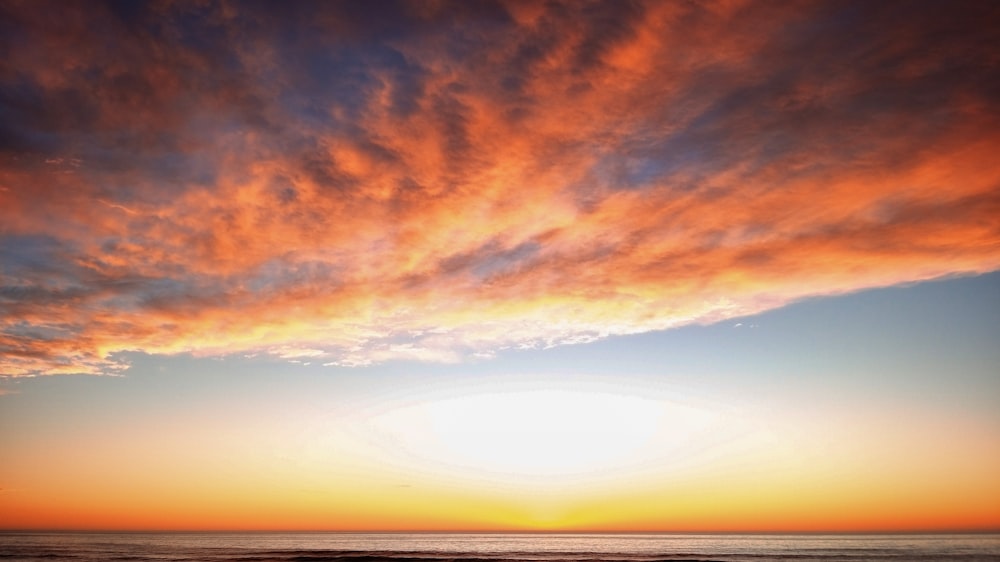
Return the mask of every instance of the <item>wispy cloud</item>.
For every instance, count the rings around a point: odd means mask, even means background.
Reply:
[[[124,352],[220,354],[265,352],[291,359],[354,365],[400,358],[454,362],[511,347],[556,345],[746,315],[802,298],[1000,268],[999,62],[991,37],[999,18],[990,4],[701,3],[396,3],[297,3],[293,7],[201,4],[79,5],[37,2],[0,7],[0,40],[10,57],[0,69],[0,370],[8,375],[117,372]]]

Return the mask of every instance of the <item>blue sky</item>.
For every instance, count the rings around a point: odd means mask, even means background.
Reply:
[[[844,482],[883,481],[877,495],[889,495],[884,478],[894,479],[909,498],[904,509],[936,504],[940,489],[960,499],[969,488],[942,480],[942,469],[973,482],[988,477],[1000,458],[1000,379],[996,375],[1000,275],[995,273],[805,300],[774,311],[703,326],[692,326],[548,349],[510,350],[488,359],[457,364],[395,361],[364,367],[310,366],[272,358],[131,355],[131,368],[121,376],[56,376],[4,380],[0,438],[5,444],[4,494],[7,502],[39,485],[29,476],[32,463],[58,463],[44,470],[62,472],[63,485],[90,485],[95,475],[73,477],[74,467],[97,461],[76,450],[80,443],[101,444],[103,458],[125,479],[150,468],[134,457],[146,457],[159,469],[188,474],[186,486],[168,478],[166,486],[191,487],[202,478],[248,478],[264,488],[294,474],[286,494],[329,494],[334,481],[364,490],[410,491],[437,486],[443,474],[452,493],[497,488],[516,498],[520,489],[531,489],[527,521],[552,525],[566,514],[553,507],[573,502],[557,495],[638,479],[653,493],[670,482],[698,486],[698,479],[684,472],[687,463],[724,482],[734,470],[764,489],[777,477],[808,498],[816,486],[842,486],[844,495],[857,493]],[[475,396],[480,409],[496,396],[506,397],[480,416],[465,414],[470,430],[507,454],[499,472],[484,464],[498,460],[480,453],[456,459],[440,452],[421,459],[426,438],[412,434],[406,412],[422,404],[456,404]],[[644,449],[643,458],[616,458],[607,444],[638,435],[637,427],[616,427],[612,419],[651,402],[719,418],[694,434],[698,441]],[[519,455],[545,459],[544,452],[523,449],[539,434],[555,452],[549,464],[511,464]],[[557,424],[560,418],[593,433],[586,420],[606,420],[613,433],[585,435]],[[685,422],[686,417],[647,418],[646,429]],[[594,474],[570,463],[574,455],[604,468]],[[333,436],[346,431],[353,439],[345,450]],[[8,502],[6,525],[17,526],[17,513]],[[798,484],[804,470],[821,484]],[[554,402],[539,412],[532,396]],[[516,428],[518,418],[532,421],[532,431]],[[516,423],[510,434],[496,428]],[[192,463],[205,472],[189,475]]]
[[[1000,526],[997,321],[1000,260],[1000,118],[995,37],[999,11],[990,3],[495,2],[301,2],[282,4],[63,2],[0,3],[0,149],[0,528],[186,528],[764,530],[986,529]]]

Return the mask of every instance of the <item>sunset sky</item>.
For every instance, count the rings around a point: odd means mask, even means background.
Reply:
[[[408,2],[0,1],[0,529],[205,529],[755,531],[1000,530],[1000,44],[1000,2],[820,1]]]

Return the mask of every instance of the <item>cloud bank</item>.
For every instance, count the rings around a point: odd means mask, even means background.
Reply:
[[[994,41],[1000,13],[993,3],[451,2],[142,3],[2,2],[0,9],[0,307],[0,374],[113,373],[125,368],[123,352],[212,354],[265,353],[293,360],[354,365],[397,359],[457,361],[513,347],[558,345],[747,315],[806,297],[1000,269],[1000,54]]]

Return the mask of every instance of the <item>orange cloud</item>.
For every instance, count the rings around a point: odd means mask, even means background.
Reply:
[[[123,352],[221,354],[257,352],[352,366],[395,358],[454,361],[511,347],[567,344],[755,313],[808,297],[1000,268],[1000,174],[993,162],[1000,146],[990,16],[981,4],[911,10],[826,4],[769,6],[736,2],[695,5],[610,3],[439,7],[403,5],[388,18],[348,5],[307,4],[294,14],[181,4],[122,9],[55,10],[36,4],[7,6],[2,40],[24,43],[0,75],[4,121],[0,176],[0,372],[7,375],[116,372],[126,367]]]

